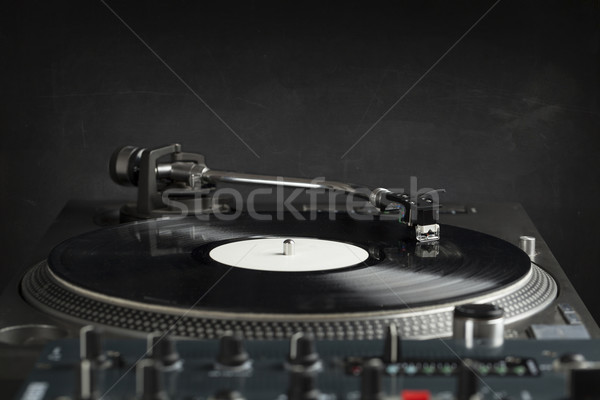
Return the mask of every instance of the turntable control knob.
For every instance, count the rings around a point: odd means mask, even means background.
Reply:
[[[83,360],[88,360],[97,363],[105,362],[106,358],[102,352],[101,341],[101,332],[92,325],[84,326],[80,331],[80,358]]]
[[[567,353],[562,355],[559,359],[560,363],[564,365],[581,365],[585,363],[586,361],[585,356],[579,353]]]
[[[401,337],[398,331],[398,327],[395,323],[391,323],[387,328],[384,343],[383,357],[382,358],[385,363],[391,364],[400,363],[402,354],[401,347]]]
[[[216,362],[221,366],[230,367],[239,367],[248,362],[250,358],[243,345],[243,340],[240,334],[227,333],[220,338],[218,353]]]
[[[75,396],[75,400],[96,400],[100,398],[98,387],[97,367],[95,363],[89,360],[85,359],[80,362],[78,370],[78,383],[77,392]]]
[[[290,381],[287,393],[287,400],[316,400],[320,398],[320,393],[316,387],[316,378],[313,373],[303,372],[292,372],[290,375]]]
[[[504,341],[504,310],[497,305],[489,304],[468,304],[456,306],[454,311],[453,326],[453,338],[458,341],[464,341],[465,347],[470,349],[477,345],[494,348],[502,346]]]
[[[369,359],[363,366],[363,369],[361,375],[361,395],[360,400],[381,400],[384,398],[384,394],[382,390],[383,364],[381,360],[377,358]]]
[[[527,255],[531,257],[536,255],[536,238],[532,236],[520,236],[519,239],[519,246]]]
[[[245,400],[245,399],[241,393],[237,391],[227,390],[220,390],[213,396],[208,398],[208,400]]]
[[[176,345],[172,338],[167,335],[160,332],[156,332],[148,335],[147,346],[147,353],[153,359],[160,362],[165,366],[171,366],[181,359],[176,349]]]
[[[136,371],[136,388],[137,396],[136,400],[168,400],[168,396],[164,390],[162,378],[163,378],[161,369],[162,365],[154,360],[150,359],[144,359],[137,364]]]
[[[314,366],[320,361],[317,351],[316,353],[314,336],[310,334],[305,334],[300,332],[293,335],[290,339],[290,347],[287,361],[292,367],[297,366],[309,367]]]
[[[473,395],[477,394],[478,388],[478,378],[474,370],[473,362],[469,359],[465,359],[462,363],[458,369],[457,382],[457,391],[456,400],[470,400]]]

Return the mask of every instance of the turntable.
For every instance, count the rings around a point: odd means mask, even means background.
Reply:
[[[139,374],[154,373],[165,365],[145,366],[135,361],[137,338],[153,337],[159,341],[180,340],[180,351],[202,364],[192,342],[208,351],[242,341],[265,358],[255,360],[254,376],[245,361],[228,370],[207,368],[206,375],[235,379],[236,394],[243,389],[253,398],[304,399],[397,398],[400,389],[382,388],[397,377],[408,377],[411,364],[427,375],[421,355],[429,351],[428,361],[438,366],[455,365],[431,384],[441,398],[448,379],[462,376],[463,393],[485,395],[486,391],[464,389],[465,382],[480,380],[486,366],[508,365],[525,375],[559,380],[560,387],[571,387],[565,398],[596,393],[582,388],[598,374],[598,364],[581,359],[555,364],[562,354],[575,352],[599,360],[597,341],[600,331],[522,208],[516,204],[440,205],[441,190],[411,188],[405,192],[317,179],[290,178],[213,170],[207,167],[203,155],[182,152],[178,144],[151,150],[128,146],[117,150],[110,161],[111,177],[119,184],[137,186],[137,202],[116,207],[114,203],[71,203],[66,207],[41,250],[55,244],[46,258],[23,273],[3,295],[0,322],[0,340],[3,344],[2,375],[5,383],[19,384],[31,366],[36,346],[55,339],[62,339],[44,350],[31,379],[16,398],[101,398],[101,389],[90,387],[94,369],[109,371],[111,367],[82,365],[76,355],[70,362],[88,384],[61,392],[43,372],[67,361],[81,326],[83,343],[98,341],[94,333],[100,328],[131,366],[122,376],[137,365]],[[288,392],[267,392],[243,386],[259,377],[269,380],[270,360],[283,351],[291,337],[293,354],[305,339],[324,343],[326,356],[316,372],[296,377],[294,368],[272,374],[273,379],[287,382],[282,372],[291,374]],[[275,188],[278,200],[274,207],[258,207],[254,191],[242,202],[236,192],[221,189],[221,184],[240,184]],[[310,201],[301,208],[283,197],[283,187],[310,192]],[[177,386],[163,390],[165,396],[200,399],[246,398],[231,394],[208,397],[185,397]],[[409,342],[419,350],[400,364],[400,349]],[[29,354],[29,362],[11,371],[7,360]],[[313,373],[320,373],[328,383],[325,391],[308,388],[315,385]],[[385,342],[383,358],[362,357],[378,353],[380,340]],[[127,389],[117,389],[111,396],[126,398]],[[333,201],[324,206],[317,201],[324,194]],[[346,378],[360,374],[363,386]],[[150,377],[137,393],[143,398]],[[113,350],[112,367],[120,363]],[[592,377],[578,373],[573,370],[591,371]],[[44,387],[42,396],[35,397],[35,390]],[[221,393],[211,383],[209,393]],[[498,383],[511,388],[511,380]],[[525,355],[513,362],[516,353]]]

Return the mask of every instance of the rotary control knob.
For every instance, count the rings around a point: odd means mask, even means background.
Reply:
[[[455,307],[454,311],[453,326],[453,339],[460,341],[464,341],[465,347],[471,349],[476,345],[493,348],[502,346],[504,341],[504,310],[496,305],[490,304],[466,304]]]
[[[478,388],[478,378],[474,370],[474,366],[472,360],[468,359],[464,359],[458,370],[457,381],[457,393],[456,400],[470,400],[473,395],[477,394]]]
[[[233,390],[220,390],[213,396],[209,397],[209,400],[246,400],[240,392]]]
[[[567,353],[562,355],[559,359],[559,362],[564,365],[575,365],[577,366],[582,364],[586,362],[586,359],[584,355],[579,353]]]
[[[249,363],[250,359],[248,354],[244,348],[242,335],[238,333],[235,334],[227,333],[220,338],[219,347],[216,361],[218,367],[233,368],[239,368],[243,367]]]
[[[96,363],[86,359],[82,359],[78,369],[78,382],[77,391],[75,395],[75,400],[98,400],[100,397],[98,385],[98,372]]]
[[[319,400],[320,393],[316,387],[316,378],[313,373],[305,372],[290,372],[290,381],[287,393],[287,400]]]
[[[391,364],[400,363],[402,354],[401,347],[401,337],[398,331],[398,327],[395,323],[391,323],[387,328],[386,333],[384,340],[384,347],[382,359],[384,363]]]
[[[175,366],[180,361],[180,357],[177,351],[175,341],[170,336],[158,332],[148,334],[147,343],[147,354],[153,359],[161,363],[166,367]]]
[[[382,390],[383,364],[381,360],[376,357],[365,362],[361,375],[361,393],[360,400],[383,400],[384,394]]]
[[[137,400],[169,400],[168,396],[164,389],[162,371],[162,365],[154,360],[150,359],[144,359],[137,364],[136,371],[136,384]]]
[[[93,363],[98,364],[102,364],[106,362],[106,356],[102,353],[101,333],[98,329],[91,325],[83,327],[80,331],[80,356],[81,360],[88,360]]]
[[[318,368],[320,364],[320,358],[318,353],[316,352],[314,335],[310,334],[305,334],[300,332],[293,335],[290,339],[290,344],[289,353],[287,359],[287,365],[293,369],[301,368],[312,369]]]

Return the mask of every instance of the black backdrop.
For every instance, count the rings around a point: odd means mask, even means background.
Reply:
[[[600,219],[597,207],[600,180],[598,171],[600,6],[597,1],[489,2],[398,2],[351,4],[296,3],[283,5],[255,3],[211,5],[188,1],[132,3],[109,0],[103,2],[15,2],[0,13],[0,53],[1,208],[4,212],[1,237],[2,279],[27,262],[33,247],[68,199],[100,199],[132,196],[109,180],[106,165],[113,148],[125,144],[148,146],[179,142],[187,149],[203,153],[213,168],[310,177],[314,176],[394,187],[407,187],[410,175],[418,176],[421,186],[447,188],[446,201],[521,201],[595,316],[600,315],[597,293],[600,253],[597,236]],[[343,158],[348,149],[399,99],[395,107]],[[218,119],[203,101],[231,128]]]

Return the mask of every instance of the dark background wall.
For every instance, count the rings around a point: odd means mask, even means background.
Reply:
[[[113,148],[125,144],[152,146],[174,142],[206,155],[209,165],[215,168],[310,177],[314,176],[394,187],[408,187],[408,176],[417,175],[422,186],[447,188],[446,201],[521,201],[596,317],[600,316],[597,284],[599,277],[598,213],[600,132],[599,81],[600,5],[596,1],[526,2],[502,0],[342,159],[342,155],[495,3],[491,2],[406,2],[332,5],[301,2],[285,5],[252,3],[209,6],[200,2],[166,1],[137,4],[108,0],[108,5],[189,85],[189,89],[101,2],[16,2],[0,15],[0,131],[2,135],[0,162],[2,225],[2,279],[29,262],[30,251],[69,198],[100,199],[132,196],[109,180],[106,165]],[[191,87],[260,157],[256,156],[190,91]]]

